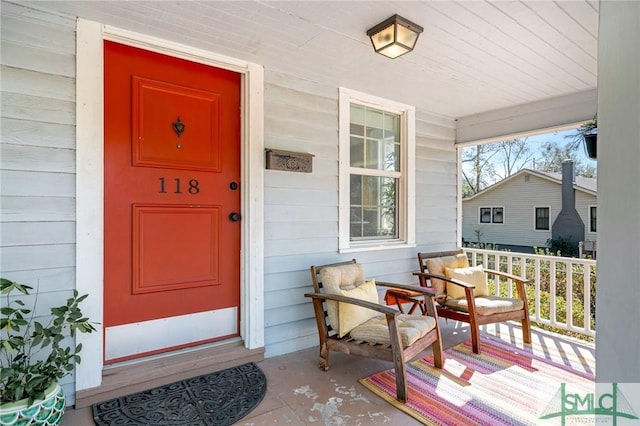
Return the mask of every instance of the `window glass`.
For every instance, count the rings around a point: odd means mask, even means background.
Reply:
[[[351,114],[350,131],[351,136],[350,157],[350,166],[378,170],[400,171],[401,119],[400,115],[356,104],[351,104],[350,109]]]
[[[501,207],[496,207],[492,209],[493,217],[493,223],[503,223],[503,208]]]
[[[350,180],[350,198],[351,202],[350,213],[350,218],[351,240],[378,238],[398,238],[397,219],[397,179],[381,177],[352,174]]]
[[[491,208],[480,208],[480,223],[491,223]]]
[[[536,207],[535,210],[536,217],[535,220],[535,230],[549,230],[549,207]]]
[[[590,208],[590,232],[597,232],[596,220],[597,214],[597,207],[593,206],[591,207]]]

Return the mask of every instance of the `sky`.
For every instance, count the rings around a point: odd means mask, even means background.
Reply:
[[[566,136],[572,136],[577,132],[574,129],[565,131],[533,136],[528,136],[528,142],[530,142],[532,150],[542,150],[546,142],[554,141],[558,143],[563,147],[572,141],[571,137],[567,138]],[[587,166],[597,167],[597,161],[587,157],[586,151],[583,143],[581,141],[580,146],[576,152],[577,157],[573,160],[580,160]]]
[[[549,142],[557,143],[559,146],[564,147],[572,142],[576,133],[575,129],[554,132],[527,137],[528,146],[537,159],[540,160],[544,157],[544,147]],[[497,173],[496,175],[484,174],[485,185],[490,185],[495,183],[500,180],[504,176],[506,172],[503,165],[505,159],[499,154],[492,157],[491,161]],[[597,174],[597,161],[591,159],[587,156],[583,141],[580,141],[578,148],[575,151],[573,160],[576,164],[580,164],[586,167],[591,167],[595,168]],[[526,168],[535,169],[535,164],[531,161],[521,167],[521,162],[517,162],[517,167],[512,173],[522,168]],[[470,170],[472,163],[463,163],[463,167],[467,172],[470,177],[475,174]],[[470,146],[464,149],[470,149],[474,147]]]

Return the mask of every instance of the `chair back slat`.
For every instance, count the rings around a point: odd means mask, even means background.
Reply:
[[[352,259],[352,260],[316,266],[314,265],[310,267],[311,275],[314,288],[314,292],[318,293],[322,293],[323,286],[320,277],[320,273],[324,268],[331,267],[350,265],[356,263],[356,259]]]
[[[419,264],[422,272],[427,272],[428,270],[426,264],[426,260],[429,259],[443,257],[455,256],[459,254],[463,254],[464,252],[461,248],[456,250],[449,251],[431,252],[419,252],[418,254]]]

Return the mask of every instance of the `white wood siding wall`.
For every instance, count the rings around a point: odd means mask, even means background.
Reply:
[[[589,214],[589,210],[591,206],[596,206],[597,202],[597,197],[593,195],[580,191],[576,191],[576,209],[580,216],[585,226],[585,240],[597,241],[597,233],[590,232],[590,228],[589,221],[590,217]],[[596,214],[596,221],[597,219],[597,212]],[[597,229],[597,223],[596,225],[596,231]]]
[[[342,254],[338,254],[338,86],[326,86],[265,70],[265,147],[310,153],[314,155],[312,174],[265,170],[265,335],[267,357],[307,348],[318,344],[317,330],[310,301],[302,295],[312,290],[309,266],[354,258],[365,264],[366,276],[406,283],[414,282],[411,272],[418,269],[416,249],[404,249]],[[453,122],[417,111],[416,136],[416,218],[416,240],[419,248],[436,250],[456,247],[456,157]]]
[[[408,283],[416,281],[410,273],[418,269],[416,254],[418,250],[438,250],[455,248],[458,237],[455,233],[457,216],[457,161],[454,121],[416,110],[416,248],[344,254],[338,254],[338,82],[333,85],[321,84],[265,69],[265,147],[313,153],[313,174],[265,170],[265,331],[266,357],[273,356],[317,345],[318,340],[311,302],[302,295],[312,289],[308,266],[355,258],[364,263],[368,277]],[[64,299],[74,286],[75,213],[74,161],[75,153],[75,80],[75,22],[71,19],[46,14],[3,2],[2,23],[3,28],[2,213],[3,276],[31,283],[38,281],[52,292],[48,297]],[[73,396],[72,383],[64,390]]]
[[[1,71],[2,75],[0,193],[0,243],[1,247],[0,270],[3,277],[33,286],[40,291],[36,315],[48,314],[48,306],[63,304],[72,293],[75,284],[75,19],[44,13],[2,1],[2,42]],[[72,375],[61,380],[69,405],[74,403],[74,379]],[[93,303],[99,303],[99,299],[94,298]]]
[[[462,230],[464,241],[477,242],[475,230],[479,229],[482,233],[480,242],[513,245],[547,247],[547,241],[551,236],[551,227],[561,209],[561,185],[533,175],[522,174],[475,198],[462,202],[463,208]],[[479,224],[479,210],[480,206],[504,206],[504,224]],[[550,207],[550,231],[535,231],[534,226],[534,207]],[[525,176],[530,176],[527,183]]]

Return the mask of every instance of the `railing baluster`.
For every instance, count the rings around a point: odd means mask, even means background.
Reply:
[[[541,258],[535,258],[534,261],[535,272],[534,270],[535,278],[535,285],[534,289],[535,299],[535,312],[536,310],[535,318],[539,320],[541,318],[540,314],[541,310],[541,306],[540,304],[541,300],[540,295],[540,285],[541,277],[540,270]]]
[[[556,284],[556,262],[551,260],[549,270],[550,270],[549,274],[550,284],[549,282],[550,304],[550,321],[552,325],[557,325],[556,316],[556,299],[557,295]]]
[[[566,265],[566,311],[566,324],[569,329],[574,329],[573,322],[573,262],[567,262]]]
[[[520,267],[520,277],[532,276],[535,300],[529,302],[535,312],[531,312],[532,321],[591,336],[595,336],[595,332],[592,328],[591,323],[592,318],[591,305],[594,295],[591,294],[591,267],[596,268],[596,261],[591,259],[570,258],[544,255],[516,253],[469,248],[465,248],[466,252],[471,254],[472,264],[477,264],[478,258],[482,258],[481,264],[486,268],[501,270],[513,274],[514,262],[518,260]],[[578,275],[578,268],[582,267],[584,318],[584,326],[574,325],[573,306],[578,300],[573,298],[574,276],[573,271],[575,266]],[[542,317],[541,289],[543,284],[543,276],[541,268],[546,262],[549,266],[549,302],[550,314],[548,319]],[[558,291],[562,292],[565,289],[566,311],[566,322],[559,321],[556,311],[558,305],[556,301]],[[559,287],[562,279],[555,276],[565,268],[565,288]],[[506,281],[508,296],[513,298],[513,284],[510,279]],[[495,277],[496,286],[495,294],[499,295],[500,279]],[[528,275],[527,266],[533,266],[533,273]]]
[[[583,279],[584,287],[583,291],[584,297],[584,330],[585,334],[589,334],[595,331],[591,329],[591,265],[585,264],[587,265],[583,265]]]

